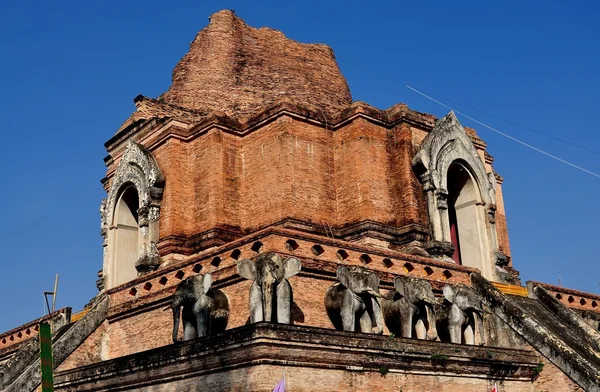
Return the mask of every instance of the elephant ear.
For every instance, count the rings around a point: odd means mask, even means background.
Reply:
[[[400,277],[396,277],[394,281],[394,286],[396,291],[402,296],[406,296],[406,282]]]
[[[350,288],[349,283],[350,280],[349,271],[347,267],[342,265],[337,270],[336,276],[338,280],[341,284],[347,288]]]
[[[256,281],[256,267],[254,263],[250,260],[246,259],[241,261],[237,263],[237,266],[238,274],[246,279],[254,281],[255,279]]]
[[[203,293],[206,294],[209,290],[212,284],[212,276],[210,273],[206,273],[203,277]]]
[[[454,298],[455,292],[454,288],[451,286],[447,285],[443,287],[443,294],[446,300],[447,300],[452,303],[454,302]]]
[[[300,261],[296,258],[292,257],[289,257],[284,260],[283,265],[283,277],[287,279],[298,274],[301,269],[301,265]]]
[[[377,274],[373,272],[370,272],[368,275],[367,280],[367,284],[368,286],[376,291],[380,290],[379,289],[380,280]]]

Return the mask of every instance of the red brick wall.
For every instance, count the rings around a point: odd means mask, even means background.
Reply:
[[[58,366],[56,372],[60,371],[67,370],[99,362],[104,359],[109,359],[107,358],[102,358],[102,350],[103,344],[109,343],[105,340],[109,329],[108,322],[105,321],[89,336],[83,342],[74,352],[69,355],[69,357]]]
[[[160,248],[164,260],[172,259],[171,252],[187,254],[215,244],[196,240],[197,236],[215,228],[231,229],[235,237],[289,218],[309,223],[316,230],[323,230],[327,225],[335,228],[362,221],[370,221],[399,228],[413,223],[428,229],[428,215],[422,187],[412,169],[412,157],[428,131],[402,122],[391,128],[363,117],[356,117],[334,130],[333,125],[304,121],[295,116],[283,113],[264,123],[247,128],[243,135],[225,131],[221,125],[208,125],[200,130],[185,131],[188,137],[171,137],[169,125],[157,134],[148,129],[142,142],[150,148],[166,178],[166,184],[161,208],[160,235],[161,241],[177,238],[182,248]],[[498,185],[498,232],[501,249],[508,253],[509,248],[501,189]],[[110,148],[116,155],[109,168],[109,177],[118,163],[119,147]],[[218,244],[230,241],[232,237],[225,237]]]
[[[391,225],[396,220],[394,214],[394,204],[390,190],[390,174],[388,170],[387,133],[385,128],[375,125],[363,119],[359,119],[338,130],[334,134],[334,154],[338,219],[335,223],[339,225],[366,220],[371,220]]]
[[[287,390],[297,392],[337,392],[341,391],[356,392],[419,392],[478,392],[491,391],[494,385],[493,381],[479,378],[455,376],[445,376],[430,374],[421,374],[389,373],[384,377],[377,371],[362,371],[359,366],[354,370],[320,369],[305,367],[266,365],[257,365],[248,368],[236,369],[211,374],[172,382],[168,384],[150,386],[137,390],[154,392],[163,391],[202,391],[209,390],[214,392],[229,391],[271,392],[285,373]],[[520,392],[539,392],[538,388],[529,381],[506,381],[498,385],[501,391]],[[568,389],[550,389],[554,391],[571,391]]]
[[[496,200],[497,204],[496,217],[496,225],[498,236],[499,247],[509,258],[511,254],[510,247],[506,215],[502,191],[502,185],[498,182],[496,189]],[[512,266],[512,259],[511,264]]]
[[[109,358],[114,358],[167,345],[172,343],[172,314],[171,310],[165,311],[161,308],[143,312],[143,313],[130,317],[124,318],[114,322],[109,322],[108,330]]]
[[[163,197],[161,205],[160,228],[160,237],[175,234],[184,234],[185,230],[186,216],[185,205],[188,183],[186,176],[187,149],[186,144],[175,138],[170,138],[163,144],[152,152],[166,180]]]
[[[574,382],[559,369],[545,358],[540,356],[541,358],[541,362],[544,366],[539,376],[534,383],[536,392],[553,392],[557,391],[566,392],[583,392],[583,389],[579,388],[575,382]]]

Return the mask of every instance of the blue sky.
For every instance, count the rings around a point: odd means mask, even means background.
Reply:
[[[2,137],[2,191],[0,195],[0,269],[0,332],[43,315],[43,291],[51,290],[55,273],[61,274],[57,306],[71,306],[78,311],[96,292],[95,277],[102,264],[98,206],[104,193],[99,181],[105,173],[103,145],[134,109],[132,99],[138,94],[155,97],[169,88],[172,68],[185,53],[196,33],[207,24],[210,13],[231,8],[251,26],[270,26],[299,41],[327,43],[332,46],[355,99],[383,109],[402,101],[413,109],[443,116],[448,110],[375,73],[379,73],[440,96],[600,152],[599,126],[596,121],[600,80],[600,26],[597,22],[600,3],[592,0],[451,1],[290,2],[230,1],[216,2],[30,1],[0,1],[0,130]],[[559,275],[564,286],[599,293],[598,225],[600,213],[595,201],[600,193],[600,179],[572,168],[515,143],[459,116],[464,125],[475,127],[495,159],[495,169],[505,178],[504,192],[514,264],[524,281],[533,279],[555,284]],[[524,130],[464,108],[465,113],[551,153],[600,173],[600,156]]]

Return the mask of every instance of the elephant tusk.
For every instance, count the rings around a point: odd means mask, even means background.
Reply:
[[[382,298],[382,295],[374,290],[372,289],[367,289],[362,291],[364,292],[362,293],[368,293],[378,298]]]

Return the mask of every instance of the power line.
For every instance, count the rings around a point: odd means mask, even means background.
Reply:
[[[421,89],[421,91],[431,96],[454,104],[473,111],[520,128],[528,131],[548,138],[562,143],[582,150],[596,155],[600,156],[600,152],[594,150],[557,137],[539,131],[530,127],[525,126],[515,122],[483,111],[464,104],[438,95]],[[355,64],[349,63],[355,67],[374,74],[394,82],[406,86],[410,85],[408,83],[399,81],[386,75]]]
[[[589,174],[594,176],[600,178],[600,174],[591,171],[556,156],[520,140],[494,128],[467,115],[450,107],[418,90],[408,85],[406,85],[407,88],[438,104],[455,112],[472,121],[497,133],[520,144],[525,146],[558,161]]]
[[[358,65],[350,63],[351,65],[389,80],[403,85],[409,89],[438,104],[459,114],[468,119],[505,137],[560,162],[596,177],[600,178],[600,174],[594,172],[572,163],[518,139],[488,125],[465,114],[435,99],[421,91],[411,86],[407,83],[401,82],[384,74],[379,73]],[[490,116],[544,136],[551,138],[556,140],[595,154],[600,155],[600,153],[558,138],[545,134],[527,127],[522,126],[511,121],[502,119],[496,116],[491,115]],[[471,109],[483,114],[488,115],[488,114],[475,109]],[[448,100],[461,106],[468,107],[453,101]]]
[[[580,149],[600,156],[600,152],[599,152],[557,137],[541,132],[529,127],[521,125],[517,123],[477,109],[444,97],[422,90],[424,92],[431,96],[447,101],[473,111],[493,118],[523,129],[537,134],[554,140]]]

